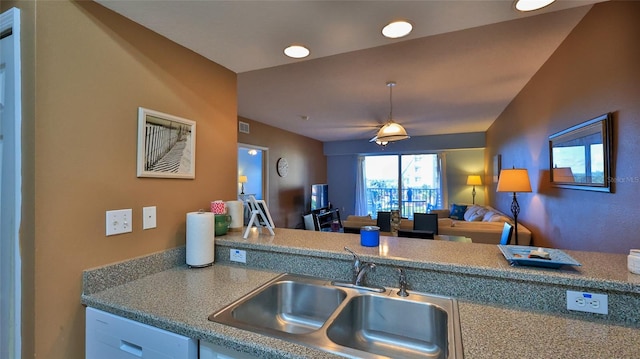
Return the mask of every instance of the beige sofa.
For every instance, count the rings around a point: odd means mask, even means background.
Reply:
[[[464,217],[460,219],[453,219],[449,217],[451,210],[443,209],[432,210],[431,213],[437,213],[439,218],[438,222],[438,234],[445,235],[463,236],[471,238],[474,243],[499,244],[505,220],[513,225],[513,220],[500,211],[488,206],[469,205],[464,213]],[[349,215],[347,219],[342,221],[343,227],[350,228],[359,228],[363,226],[376,225],[376,220],[368,216],[357,216]],[[518,223],[518,245],[531,245],[531,231],[520,223]],[[403,219],[400,224],[400,229],[413,229],[413,220]],[[514,244],[513,238],[510,244]]]

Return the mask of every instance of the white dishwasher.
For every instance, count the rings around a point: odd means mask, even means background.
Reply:
[[[133,359],[137,358],[150,359],[198,359],[198,341],[190,338],[128,319],[88,307],[86,311],[86,359]]]
[[[223,347],[209,342],[200,341],[200,359],[261,359],[258,357],[250,354],[244,353],[228,348]]]

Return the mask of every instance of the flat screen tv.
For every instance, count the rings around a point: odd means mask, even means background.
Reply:
[[[312,211],[321,209],[328,208],[329,204],[328,197],[328,184],[312,184],[311,203],[311,209]]]

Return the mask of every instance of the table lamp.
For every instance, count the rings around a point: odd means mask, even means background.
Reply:
[[[241,175],[240,177],[239,175],[238,181],[241,185],[241,195],[244,195],[244,183],[247,183],[248,179],[247,180],[247,176]]]
[[[469,175],[467,179],[467,185],[471,185],[473,186],[472,193],[472,204],[475,204],[476,189],[475,188],[476,185],[482,185],[481,178],[479,175]]]
[[[513,215],[514,219],[515,243],[518,246],[518,223],[517,219],[520,209],[516,196],[516,192],[532,192],[527,169],[519,169],[513,168],[511,169],[505,169],[501,170],[497,186],[497,192],[513,192],[513,198],[511,206],[511,211]]]

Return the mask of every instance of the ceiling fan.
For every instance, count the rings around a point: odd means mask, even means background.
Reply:
[[[374,142],[381,146],[386,146],[388,143],[402,140],[410,138],[403,126],[393,121],[392,110],[393,110],[392,101],[392,89],[396,86],[396,82],[390,81],[385,84],[389,87],[390,97],[390,111],[388,121],[379,129],[378,133],[374,137],[369,140],[369,142]]]

